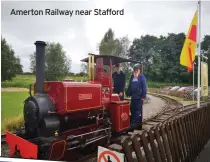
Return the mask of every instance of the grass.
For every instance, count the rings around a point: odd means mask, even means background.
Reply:
[[[34,83],[35,79],[35,76],[31,75],[17,75],[12,81],[8,81],[2,82],[1,86],[4,88],[8,87],[12,87],[25,88],[29,88],[29,85]]]
[[[11,87],[25,88],[29,88],[29,85],[34,83],[36,78],[35,79],[35,75],[17,75],[12,81],[8,81],[2,82],[1,86],[4,88]],[[87,77],[74,76],[70,77],[66,77],[65,79],[72,79],[76,81],[81,81],[81,80],[85,81],[89,78]]]
[[[1,115],[2,113],[1,131],[3,132],[6,130],[12,131],[15,128],[23,124],[23,104],[24,106],[23,102],[29,95],[28,96],[28,92],[2,92],[2,104]]]

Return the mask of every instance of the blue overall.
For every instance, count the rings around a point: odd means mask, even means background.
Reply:
[[[134,78],[133,74],[132,76],[131,76],[129,85],[128,90],[128,96],[131,96],[131,102],[130,106],[131,116],[131,127],[134,127],[141,124],[142,122],[142,111],[143,101],[140,99],[145,99],[146,97],[147,90],[146,79],[144,75],[142,73],[138,78]]]

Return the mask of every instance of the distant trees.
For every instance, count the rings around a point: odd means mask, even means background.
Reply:
[[[115,38],[114,32],[113,30],[109,28],[107,32],[106,32],[99,45],[99,51],[100,55],[112,55],[126,58],[128,57],[129,47],[130,42],[127,36],[125,36],[121,38]],[[126,73],[129,73],[129,63],[122,63],[121,66],[122,70]]]
[[[105,34],[99,45],[99,49],[100,55],[115,55],[116,51],[117,43],[115,39],[114,38],[114,33],[112,29],[108,29],[108,30]]]
[[[80,73],[83,75],[87,75],[88,71],[88,64],[83,62],[82,64],[81,62]]]
[[[144,65],[144,71],[143,71],[147,78],[147,80],[158,82],[171,82],[188,83],[192,84],[193,80],[192,79],[193,72],[188,73],[186,67],[180,65],[180,55],[183,45],[185,38],[185,33],[180,33],[176,34],[174,33],[170,33],[166,36],[161,36],[157,37],[152,35],[145,35],[134,39],[131,43],[127,36],[116,38],[113,30],[109,28],[101,40],[98,47],[100,55],[112,55],[139,61]],[[63,49],[62,45],[58,43],[47,43],[45,55],[45,74],[46,80],[60,80],[64,79],[68,75],[73,75],[70,72],[72,60],[67,57],[66,53]],[[5,39],[1,37],[1,45],[2,74],[1,81],[11,80],[15,75],[23,73],[22,66],[20,62],[20,58],[16,56],[14,51],[8,44]],[[207,61],[209,65],[208,67],[209,77],[210,81],[210,35],[206,35],[203,40],[201,44],[201,49],[205,56],[209,58]],[[30,69],[32,73],[36,73],[36,68],[35,51],[30,56]],[[75,75],[86,76],[88,71],[88,67],[87,63],[81,63],[81,72]],[[123,71],[127,74],[129,74],[125,76],[130,77],[130,70],[132,66],[128,63],[122,63],[121,66]],[[197,56],[195,59],[196,66],[195,67],[195,76],[197,76]],[[197,77],[195,77],[195,85],[197,82]]]
[[[21,74],[23,73],[22,66],[20,62],[20,58],[17,56],[15,56],[15,53],[11,46],[8,44],[5,38],[1,37],[1,81],[12,80],[17,74]]]
[[[64,79],[68,74],[70,71],[71,67],[71,63],[72,63],[71,59],[67,57],[66,53],[63,49],[62,45],[58,43],[47,43],[45,54],[45,79],[48,81],[56,81]],[[35,52],[31,54],[30,55],[30,68],[31,72],[36,73],[36,67]]]
[[[186,37],[184,33],[180,33],[176,34],[170,33],[166,36],[162,36],[158,37],[147,35],[141,37],[134,40],[129,50],[129,58],[143,62],[144,68],[144,73],[148,80],[152,81],[163,82],[169,82],[186,83],[193,84],[193,72],[188,73],[186,67],[180,65],[180,56],[183,45]],[[210,58],[210,36],[206,35],[202,43],[201,49],[206,52],[206,56]],[[197,84],[197,63],[195,68],[195,84]],[[209,77],[210,75],[210,65],[209,67]],[[197,62],[197,56],[195,59],[196,64]],[[210,60],[209,61],[210,64]]]
[[[180,65],[180,56],[186,35],[183,33],[174,34],[176,33],[170,33],[166,36],[162,36],[158,37],[150,35],[141,36],[140,38],[135,38],[130,45],[130,42],[127,37],[117,38],[114,37],[114,32],[112,29],[108,29],[101,41],[99,45],[99,51],[101,55],[111,55],[118,56],[126,58],[129,58],[133,60],[139,61],[143,64],[144,68],[144,73],[148,80],[152,81],[161,82],[171,82],[184,83],[188,83],[192,84],[193,80],[192,79],[193,72],[188,73],[186,67]],[[201,49],[209,59],[208,58],[209,68],[209,80],[210,78],[210,35],[206,35],[202,43]],[[131,72],[128,70],[132,67],[127,63],[121,64],[122,68],[126,73]],[[197,75],[197,64],[195,67],[195,76]],[[197,83],[197,76],[195,78],[195,83]],[[197,56],[194,62],[197,63]]]
[[[208,62],[208,78],[209,82],[208,80],[209,84],[210,84],[210,35],[206,35],[204,38],[204,39],[201,45],[201,49],[203,50],[203,54],[208,57],[207,64]]]

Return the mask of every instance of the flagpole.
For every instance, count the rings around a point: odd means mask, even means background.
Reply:
[[[201,42],[200,44],[201,30],[201,1],[199,0],[198,3],[198,25],[197,29],[198,33],[198,37],[197,41],[198,40],[197,44],[198,56],[198,84],[197,99],[197,108],[200,108],[200,52],[201,46],[200,48]]]
[[[194,70],[195,72],[194,67],[194,61],[193,63],[193,104],[194,102],[194,91],[195,87],[194,78]]]

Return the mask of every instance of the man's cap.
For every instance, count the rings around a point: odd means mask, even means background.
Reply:
[[[141,65],[137,63],[137,64],[134,65],[133,69],[135,70],[139,69],[140,70],[141,69]]]

